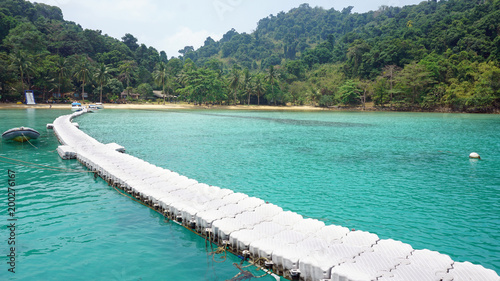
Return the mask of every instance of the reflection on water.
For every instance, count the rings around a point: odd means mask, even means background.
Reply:
[[[27,108],[26,111],[27,121],[27,125],[25,125],[23,126],[31,127],[35,126],[36,122],[36,109],[34,108]]]
[[[199,115],[214,116],[232,118],[250,119],[257,120],[261,120],[274,122],[283,124],[301,126],[314,126],[337,127],[366,127],[371,126],[371,124],[365,123],[336,122],[331,121],[313,120],[287,119],[289,118],[277,118],[254,116],[237,115],[223,114],[210,113],[190,112],[178,112],[176,113],[197,114]]]

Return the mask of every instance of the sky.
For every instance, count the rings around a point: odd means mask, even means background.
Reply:
[[[138,43],[153,47],[159,51],[165,51],[168,57],[179,56],[178,51],[186,46],[192,46],[196,49],[203,45],[205,39],[209,36],[215,40],[221,39],[222,35],[233,28],[240,33],[250,33],[256,29],[259,20],[272,14],[275,15],[282,11],[286,12],[304,3],[308,3],[312,7],[320,6],[326,9],[334,8],[339,11],[348,6],[354,6],[353,12],[362,13],[372,10],[377,10],[381,5],[392,6],[403,6],[421,3],[421,0],[291,0],[158,0],[38,0],[30,2],[43,3],[61,8],[65,20],[74,22],[81,25],[84,29],[101,30],[105,34],[120,40],[128,32],[138,39]]]

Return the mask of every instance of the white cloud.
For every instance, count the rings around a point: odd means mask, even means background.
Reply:
[[[159,42],[159,46],[160,50],[166,50],[168,57],[174,56],[178,56],[178,50],[182,49],[186,46],[192,46],[196,49],[203,45],[207,37],[211,36],[210,37],[216,41],[222,39],[222,34],[214,34],[206,30],[202,30],[194,31],[187,27],[184,26],[179,28],[175,34],[166,37]]]
[[[85,1],[73,2],[66,6],[71,6],[73,9],[64,9],[63,12],[67,10],[71,12],[67,16],[83,19],[87,22],[92,22],[96,25],[121,25],[124,27],[139,24],[143,25],[148,24],[154,25],[156,23],[166,20],[173,19],[175,15],[171,11],[160,6],[159,2],[152,0],[143,0],[139,1],[133,0],[111,0],[103,1],[95,0],[89,0]]]
[[[61,8],[63,8],[63,6],[72,2],[74,2],[74,0],[44,0],[40,1],[29,1],[31,2],[44,3],[48,5],[57,6]]]

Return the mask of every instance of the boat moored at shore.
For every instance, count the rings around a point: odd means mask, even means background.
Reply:
[[[71,106],[71,110],[74,111],[79,111],[83,109],[83,108],[82,104],[77,102],[73,102]]]
[[[96,106],[98,105],[92,104],[90,104],[87,109],[88,112],[95,112],[99,110],[100,109]]]

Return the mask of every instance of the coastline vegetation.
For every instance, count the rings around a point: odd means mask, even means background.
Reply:
[[[360,14],[352,12],[352,6],[339,11],[301,4],[298,8],[259,20],[256,30],[249,34],[230,30],[218,42],[208,37],[203,46],[196,50],[190,45],[179,51],[180,56],[168,58],[166,53],[138,43],[138,39],[128,32],[119,40],[103,34],[101,30],[88,30],[73,22],[65,21],[60,8],[21,0],[5,0],[0,3],[0,93],[2,101],[20,101],[24,90],[34,90],[39,101],[54,100],[88,99],[94,101],[123,102],[136,100],[181,101],[197,104],[238,105],[306,105],[324,107],[364,107],[368,103],[380,109],[423,111],[495,112],[500,109],[500,0],[471,0],[423,1],[419,5],[400,7],[381,6],[378,10]]]

